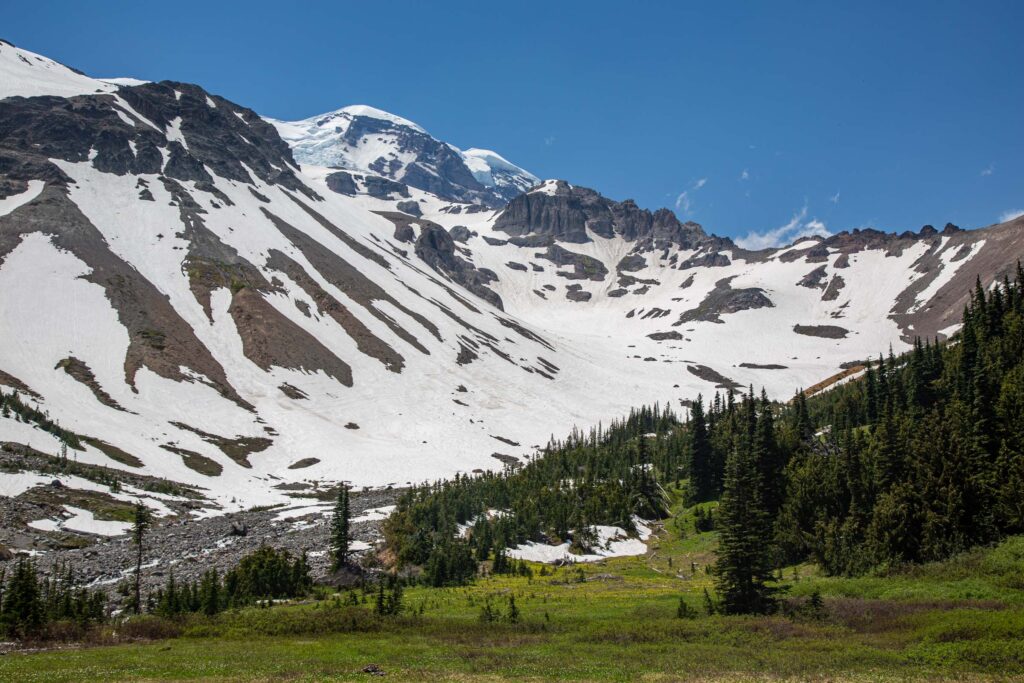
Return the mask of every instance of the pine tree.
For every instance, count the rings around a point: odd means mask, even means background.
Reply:
[[[514,596],[510,594],[508,601],[507,621],[512,624],[518,624],[520,617],[520,612],[515,603]]]
[[[0,620],[0,624],[5,632],[15,635],[23,635],[37,627],[44,621],[44,610],[39,583],[34,564],[25,558],[20,558],[14,567],[13,572],[5,587]]]
[[[349,489],[347,485],[343,484],[340,489],[333,514],[331,526],[331,545],[332,571],[336,571],[347,564],[350,546],[350,516]]]
[[[724,489],[717,516],[717,525],[720,531],[720,544],[715,569],[717,590],[721,598],[723,611],[732,614],[770,612],[774,606],[773,589],[766,584],[771,578],[771,547],[767,541],[771,536],[770,516],[764,506],[760,474],[749,447],[737,446],[730,454],[726,463]]]
[[[702,397],[698,395],[691,407],[690,434],[690,468],[691,484],[695,500],[700,502],[711,500],[715,494],[715,475],[713,469],[713,457],[707,424],[705,418],[702,401]]]
[[[134,590],[132,606],[134,612],[138,614],[142,612],[141,593],[141,575],[143,554],[144,538],[151,524],[149,509],[141,503],[136,503],[134,507],[134,516],[132,530],[132,540],[136,548],[136,560]]]

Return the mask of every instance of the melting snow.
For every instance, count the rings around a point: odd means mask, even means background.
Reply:
[[[64,506],[65,511],[70,516],[65,519],[43,519],[29,522],[28,526],[45,531],[56,531],[65,529],[85,533],[106,536],[118,536],[126,533],[132,527],[131,523],[126,522],[97,520],[91,511],[71,506]]]
[[[636,537],[632,537],[621,527],[597,525],[593,527],[598,539],[589,554],[577,554],[570,552],[570,543],[566,542],[555,546],[532,542],[524,544],[508,550],[508,557],[543,563],[554,563],[559,561],[578,562],[593,562],[612,557],[620,557],[642,555],[647,552],[646,540],[651,536],[651,529],[644,520],[634,516],[633,520],[637,530]]]

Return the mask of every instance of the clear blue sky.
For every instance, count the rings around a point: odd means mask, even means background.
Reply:
[[[302,118],[353,103],[366,103],[404,115],[455,146],[491,148],[542,177],[560,177],[648,207],[669,206],[720,234],[738,236],[783,227],[806,206],[801,225],[816,219],[832,231],[865,226],[899,230],[952,221],[969,228],[990,224],[1007,212],[1024,210],[1024,2],[596,2],[217,2],[6,2],[0,36],[95,75],[191,81],[273,118]]]

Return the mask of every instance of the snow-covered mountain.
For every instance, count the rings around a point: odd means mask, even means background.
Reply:
[[[679,404],[724,387],[755,385],[780,398],[834,376],[890,345],[898,352],[916,335],[950,335],[976,277],[986,284],[1010,271],[1024,252],[1024,219],[974,231],[925,229],[896,235],[868,230],[800,241],[782,249],[750,252],[664,210],[652,212],[561,180],[538,183],[498,207],[498,188],[508,191],[528,175],[489,151],[455,151],[403,119],[364,109],[328,114],[322,148],[296,124],[269,123],[254,112],[194,86],[170,81],[132,85],[96,80],[0,44],[0,93],[0,382],[87,440],[75,458],[203,487],[224,510],[311,494],[321,482],[348,480],[357,485],[401,484],[510,463],[574,425],[587,427],[654,400]],[[0,441],[55,454],[61,446],[52,435],[12,416],[0,416]],[[438,186],[419,181],[440,168]]]
[[[364,105],[355,105],[300,121],[286,122],[268,119],[292,148],[296,160],[303,164],[350,170],[398,181],[449,200],[482,204],[492,207],[502,206],[511,198],[539,182],[538,178],[492,151],[479,149],[462,150],[432,137],[420,126],[404,118]]]

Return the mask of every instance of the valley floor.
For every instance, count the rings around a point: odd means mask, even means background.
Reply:
[[[547,568],[532,564],[533,577],[489,576],[463,588],[436,589],[417,587],[405,590],[402,617],[375,617],[372,588],[352,607],[350,593],[291,605],[230,611],[213,618],[195,617],[174,623],[145,617],[123,626],[116,636],[108,630],[95,635],[96,644],[135,636],[141,640],[128,644],[61,648],[0,656],[0,681],[192,680],[263,681],[365,680],[372,675],[363,670],[375,665],[391,680],[607,680],[611,681],[746,680],[886,681],[891,680],[1024,680],[1024,537],[1011,538],[996,548],[975,551],[947,561],[887,576],[844,579],[822,577],[810,566],[788,568],[783,575],[790,615],[763,617],[706,616],[702,609],[703,591],[713,583],[706,569],[716,542],[714,533],[695,534],[686,512],[660,527],[645,556],[611,559],[595,564]],[[817,616],[806,611],[807,598],[817,590],[824,596],[824,609]],[[694,609],[692,618],[677,617],[680,596]],[[519,610],[519,623],[507,623],[510,596]],[[487,603],[498,616],[494,622],[480,620]]]

